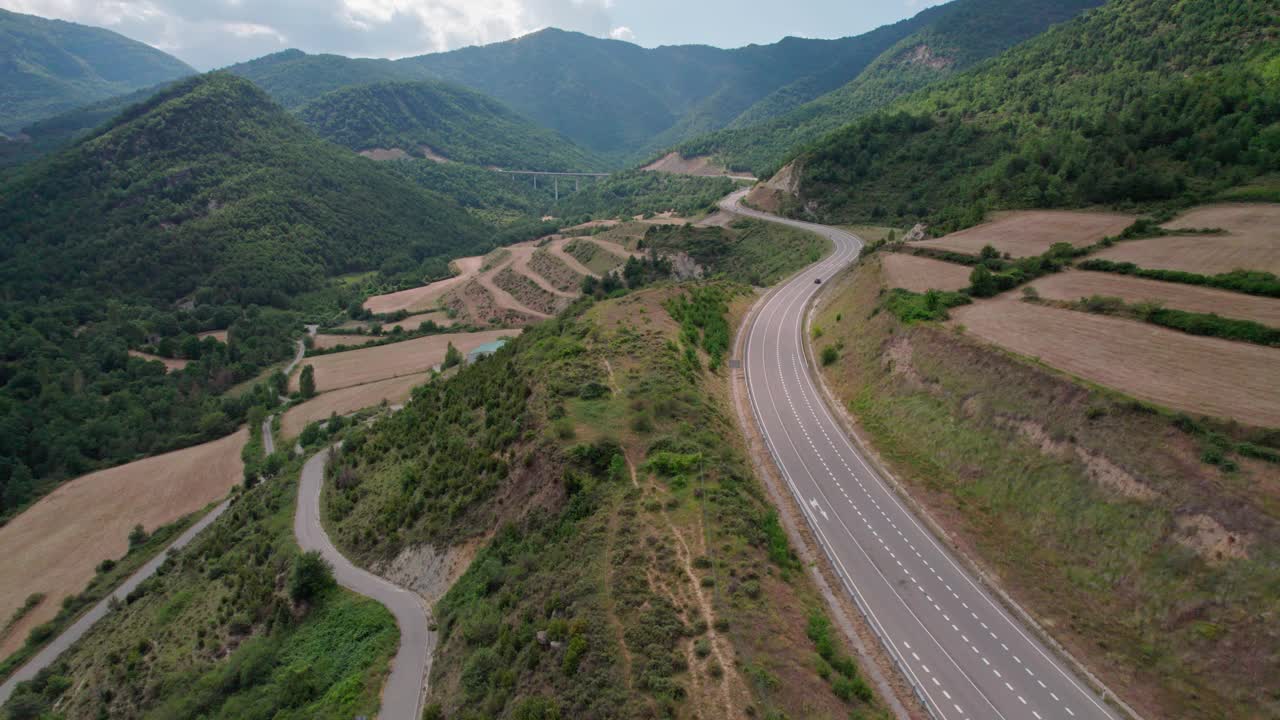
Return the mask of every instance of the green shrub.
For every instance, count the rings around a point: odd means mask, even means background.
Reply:
[[[825,346],[821,352],[821,363],[825,366],[829,366],[835,363],[839,358],[839,351],[833,346]]]
[[[300,555],[295,558],[289,580],[288,591],[294,602],[303,602],[315,599],[334,584],[331,565],[316,551],[310,551]]]

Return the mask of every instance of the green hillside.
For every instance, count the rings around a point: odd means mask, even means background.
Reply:
[[[319,139],[251,84],[224,72],[188,79],[127,111],[102,130],[54,156],[38,162],[0,188],[0,446],[0,521],[72,476],[224,436],[246,420],[252,406],[272,403],[275,395],[264,387],[232,398],[226,391],[290,355],[303,312],[328,311],[356,299],[329,277],[348,272],[378,270],[388,283],[445,276],[449,258],[486,252],[492,241],[489,229],[459,207],[372,162]],[[186,369],[172,373],[126,353],[135,348],[189,361]],[[198,334],[210,330],[230,330],[226,344]]]
[[[0,132],[13,134],[29,122],[98,100],[192,74],[193,68],[159,50],[104,29],[0,10]]]
[[[929,217],[937,232],[976,222],[986,210],[1005,207],[1066,207],[1102,203],[1122,206],[1194,202],[1280,167],[1280,11],[1272,2],[1198,0],[1115,1],[1024,44],[966,74],[958,75],[843,129],[800,156],[803,201],[816,203],[818,216],[829,221],[890,218],[903,222]]]
[[[505,42],[404,59],[397,62],[493,96],[523,114],[594,151],[627,154],[671,144],[696,134],[723,127],[769,94],[807,77],[815,84],[812,93],[829,89],[855,76],[873,58],[909,32],[906,27],[837,40],[808,40],[788,37],[777,43],[726,50],[705,46],[674,46],[646,49],[628,43],[550,29]]]
[[[438,82],[427,81],[408,83],[381,83],[341,89],[324,95],[299,110],[297,115],[323,138],[357,151],[375,148],[398,148],[417,156],[423,155],[423,146],[452,161],[475,165],[555,171],[589,170],[600,165],[599,161],[560,135],[530,122],[499,102],[461,87]]]
[[[849,82],[807,103],[782,104],[770,97],[739,117],[729,128],[685,143],[679,149],[684,155],[715,155],[728,166],[768,176],[794,151],[857,119],[931,83],[972,66],[1046,30],[1050,25],[1068,20],[1083,11],[1100,5],[1104,0],[959,0],[929,9],[911,19],[911,33],[894,43]]]
[[[226,72],[248,79],[265,91],[284,107],[292,109],[299,107],[331,91],[351,86],[385,82],[422,80],[429,78],[426,73],[410,64],[381,59],[350,58],[327,54],[310,55],[294,48],[227,67]]]
[[[172,301],[200,290],[205,298],[283,305],[289,296],[317,287],[326,276],[376,268],[393,256],[407,256],[427,274],[442,274],[448,258],[481,250],[487,240],[481,226],[451,203],[420,190],[374,164],[318,139],[250,83],[223,72],[185,81],[128,110],[102,131],[38,165],[7,187],[0,205],[0,277],[12,298],[34,298],[71,287],[90,288],[107,296],[138,295]]]

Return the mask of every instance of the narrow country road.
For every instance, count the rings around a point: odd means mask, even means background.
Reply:
[[[785,219],[743,207],[743,190],[721,201],[722,210],[812,231],[832,240],[834,253],[801,272],[759,302],[747,333],[744,363],[748,394],[762,437],[812,529],[865,617],[931,714],[941,720],[1046,720],[1120,717],[1105,702],[983,589],[903,504],[877,472],[873,471],[831,414],[810,372],[803,347],[807,306],[825,280],[856,260],[863,242],[851,234],[835,228]]]
[[[419,596],[354,565],[341,554],[329,539],[321,524],[320,499],[325,467],[331,451],[325,449],[307,461],[302,470],[295,519],[295,535],[303,551],[317,550],[332,565],[337,582],[344,587],[381,603],[394,615],[400,630],[400,645],[393,662],[391,674],[384,687],[379,717],[385,720],[415,720],[421,716],[426,676],[430,668],[431,652],[435,645],[435,633],[428,627],[428,612]]]
[[[223,501],[179,536],[173,543],[142,566],[110,595],[102,600],[78,619],[60,635],[48,644],[0,686],[0,705],[8,701],[18,683],[33,679],[38,672],[52,664],[58,657],[86,634],[90,628],[108,613],[111,599],[115,598],[121,601],[144,581],[153,575],[170,553],[186,546],[205,528],[214,522],[229,506],[231,499]]]

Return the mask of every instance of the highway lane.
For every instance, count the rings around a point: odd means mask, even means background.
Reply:
[[[307,461],[302,470],[295,519],[295,536],[304,551],[317,550],[333,567],[335,579],[342,586],[379,602],[394,615],[400,630],[400,642],[390,675],[384,686],[379,717],[385,720],[415,720],[421,716],[425,683],[436,641],[434,632],[429,629],[427,609],[418,595],[354,565],[341,554],[329,539],[320,522],[320,497],[324,479],[324,470],[331,451],[325,449]]]
[[[804,313],[822,281],[856,260],[862,241],[849,233],[834,228],[780,218],[743,207],[741,191],[721,202],[726,211],[817,232],[833,241],[834,253],[794,277],[763,301],[747,333],[744,363],[748,393],[762,436],[806,517],[866,618],[932,714],[941,720],[1119,718],[1118,714],[975,582],[864,460],[829,411],[809,371],[804,352]]]

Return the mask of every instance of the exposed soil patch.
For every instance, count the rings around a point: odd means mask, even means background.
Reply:
[[[454,162],[428,146],[423,145],[420,148],[424,158],[438,163],[445,164]]]
[[[1280,366],[1280,350],[1186,334],[1133,321],[1025,303],[1007,296],[952,310],[952,325],[962,325],[971,333],[1021,355],[1032,357],[1069,373],[1114,388],[1139,398],[1187,412],[1222,417],[1261,427],[1280,427],[1280,383],[1275,382],[1275,369]]]
[[[1256,296],[1211,288],[1153,280],[1111,273],[1083,271],[1072,271],[1050,275],[1035,281],[1033,286],[1044,299],[1072,301],[1097,295],[1117,297],[1129,303],[1156,302],[1168,308],[1201,313],[1215,313],[1224,317],[1248,320],[1280,328],[1280,299]]]
[[[645,171],[709,177],[725,176],[754,179],[748,174],[734,173],[713,160],[710,156],[698,156],[686,158],[676,152],[671,152],[654,162],[642,168]]]
[[[228,339],[228,330],[217,330],[213,331],[202,332],[197,335],[202,340],[205,338],[211,337],[220,342],[227,343]]]
[[[240,452],[249,435],[244,428],[226,438],[82,476],[63,485],[0,528],[0,617],[9,618],[31,593],[44,592],[48,598],[18,623],[0,645],[0,657],[7,656],[23,644],[30,629],[55,617],[63,597],[81,592],[94,576],[96,567],[103,559],[123,557],[128,548],[127,534],[138,523],[149,531],[196,511],[223,496],[243,478]]]
[[[398,148],[383,149],[379,148],[364,150],[358,154],[376,161],[404,160],[412,157],[405,150]]]
[[[777,213],[787,199],[799,197],[800,176],[794,162],[785,166],[769,180],[757,184],[747,195],[745,199],[749,206],[771,213]]]
[[[383,346],[355,350],[305,359],[301,365],[313,365],[317,390],[322,392],[355,386],[396,377],[420,374],[443,362],[449,342],[464,354],[499,338],[519,335],[519,330],[491,330],[482,332],[446,334],[423,337]],[[291,379],[291,388],[296,390],[300,373]]]
[[[1255,541],[1250,533],[1231,533],[1220,523],[1209,515],[1197,514],[1179,516],[1174,520],[1177,527],[1174,537],[1178,543],[1194,551],[1208,562],[1217,565],[1231,559],[1244,559],[1248,557],[1248,548]]]
[[[1202,207],[1192,210],[1166,225],[1169,229],[1192,228],[1220,228],[1228,231],[1223,235],[1199,235],[1166,237],[1124,242],[1098,253],[1097,257],[1117,262],[1131,262],[1146,268],[1179,270],[1204,274],[1224,273],[1239,269],[1265,271],[1280,274],[1280,204],[1229,204]]]
[[[946,291],[955,291],[969,286],[969,276],[972,270],[965,266],[933,259],[898,253],[887,253],[882,256],[882,264],[886,281],[888,287],[905,289],[915,292],[924,292],[931,289]]]
[[[1025,257],[1043,254],[1053,243],[1066,242],[1075,247],[1089,246],[1108,236],[1117,235],[1135,221],[1135,216],[1115,213],[1079,211],[1012,211],[993,214],[992,221],[936,239],[920,241],[917,245],[977,255],[985,245],[989,245],[1014,257]]]
[[[165,367],[167,372],[171,372],[184,369],[188,365],[189,361],[185,359],[171,358],[166,358],[156,355],[134,350],[129,350],[128,354],[134,357],[149,361],[161,362]]]

